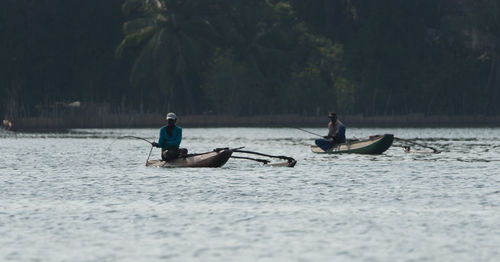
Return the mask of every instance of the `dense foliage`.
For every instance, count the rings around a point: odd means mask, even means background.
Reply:
[[[419,113],[428,114],[500,114],[500,4],[493,0],[429,0],[411,1],[389,0],[372,1],[350,0],[133,0],[79,1],[46,0],[26,1],[6,0],[0,11],[0,73],[0,113],[8,117],[30,116],[37,115],[39,106],[74,101],[108,104],[113,112],[165,112],[171,110],[184,114],[217,113],[241,115],[294,113],[314,115],[334,110],[347,114],[384,115]]]

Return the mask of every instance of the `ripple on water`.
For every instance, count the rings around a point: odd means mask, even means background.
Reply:
[[[157,135],[157,129],[82,129],[59,133],[19,133],[14,136],[0,134],[2,168],[0,174],[0,260],[23,261],[161,261],[165,260],[224,261],[367,261],[494,261],[499,257],[500,215],[500,178],[497,171],[500,158],[500,129],[389,129],[349,128],[349,135],[360,137],[383,133],[394,133],[399,137],[429,144],[442,150],[441,154],[404,153],[400,147],[392,147],[382,156],[346,155],[314,155],[308,146],[315,138],[296,129],[278,128],[223,128],[193,129],[185,128],[183,144],[193,152],[202,152],[225,146],[245,146],[247,150],[294,157],[299,162],[295,168],[274,168],[262,166],[258,163],[232,159],[221,169],[173,169],[147,168],[144,164],[151,146],[142,141],[130,139],[114,139],[119,136],[132,135],[154,139]],[[154,149],[151,158],[159,158],[159,152]],[[321,133],[326,130],[312,128],[312,132]]]

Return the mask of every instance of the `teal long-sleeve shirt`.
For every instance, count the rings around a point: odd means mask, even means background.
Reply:
[[[169,136],[167,132],[167,127],[163,126],[160,130],[159,140],[158,143],[162,150],[163,151],[168,149],[179,148],[182,138],[182,128],[175,125],[172,131],[172,136]]]

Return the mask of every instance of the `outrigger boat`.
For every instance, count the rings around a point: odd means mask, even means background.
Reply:
[[[267,166],[284,167],[294,167],[297,162],[296,160],[290,157],[282,156],[275,156],[249,151],[239,150],[242,148],[236,148],[232,149],[226,148],[218,148],[210,152],[198,154],[190,154],[170,161],[158,160],[146,160],[146,166],[171,168],[169,167],[190,167],[194,168],[205,167],[210,167],[214,168],[221,167],[231,158],[252,160],[255,161],[260,162]],[[271,163],[269,160],[252,158],[241,156],[233,156],[234,151],[235,152],[246,154],[254,154],[267,157],[285,159],[286,162]]]
[[[381,154],[387,150],[392,145],[394,138],[394,134],[387,134],[383,135],[372,136],[368,139],[364,140],[349,140],[345,143],[337,144],[331,148],[326,151],[319,147],[315,145],[311,145],[311,149],[313,153],[336,154],[346,153],[369,154]]]
[[[221,149],[215,149],[214,151],[205,153],[197,154],[189,154],[183,157],[168,161],[158,160],[147,160],[146,166],[161,167],[213,167],[211,168],[221,167],[228,161],[232,154],[234,150],[227,148],[223,148]]]

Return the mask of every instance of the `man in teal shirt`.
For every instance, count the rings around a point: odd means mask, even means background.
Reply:
[[[175,113],[168,113],[166,119],[168,124],[160,129],[160,133],[158,143],[154,142],[151,144],[156,147],[160,147],[162,150],[162,159],[166,161],[178,158],[181,151],[179,148],[182,138],[182,127],[176,126],[176,122],[177,118]]]

